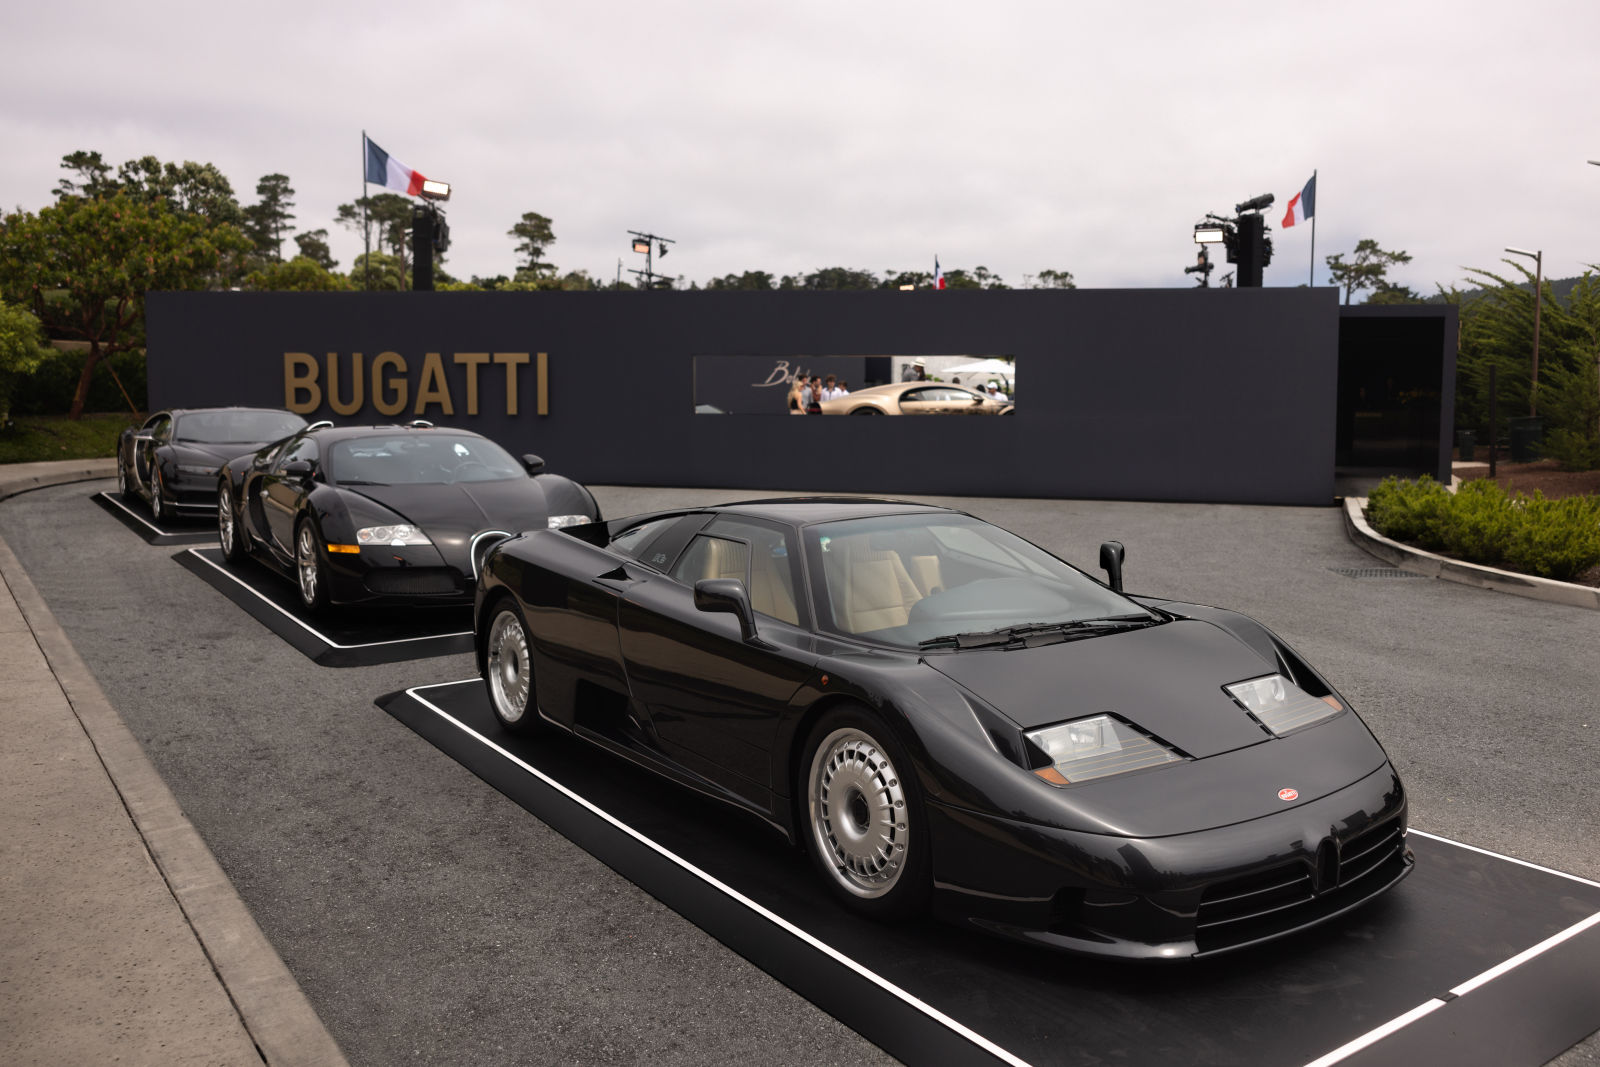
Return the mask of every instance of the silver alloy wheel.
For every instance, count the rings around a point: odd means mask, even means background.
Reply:
[[[895,887],[906,865],[909,834],[905,788],[886,751],[873,738],[856,728],[835,729],[819,744],[810,766],[808,792],[812,832],[820,853],[838,884],[852,895],[869,899],[883,896]]]
[[[122,459],[120,450],[117,459],[117,491],[119,496],[125,498],[128,496],[129,492],[126,469]]]
[[[234,524],[231,501],[231,495],[227,487],[219,488],[218,503],[218,528],[222,551],[226,558],[233,550]]]
[[[496,715],[506,724],[519,723],[528,712],[531,674],[528,641],[523,625],[513,609],[501,608],[491,625],[486,648],[486,672]]]
[[[320,575],[315,543],[310,524],[306,523],[301,526],[297,541],[296,561],[299,587],[303,603],[308,607],[314,607],[317,603],[319,589]]]
[[[150,492],[150,506],[152,518],[158,522],[163,521],[165,514],[162,498],[161,478],[158,470],[154,470],[149,484]]]

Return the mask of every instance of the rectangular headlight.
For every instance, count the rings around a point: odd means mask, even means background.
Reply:
[[[1099,715],[1054,726],[1029,731],[1024,735],[1051,758],[1050,766],[1034,770],[1036,775],[1057,785],[1065,785],[1183,760],[1179,755],[1135,728],[1108,715]]]
[[[1224,690],[1253,717],[1274,735],[1282,736],[1336,715],[1342,709],[1329,698],[1315,698],[1281,675],[1275,674],[1226,686]]]
[[[552,515],[548,517],[547,529],[559,529],[571,526],[585,524],[593,521],[588,515],[578,514],[570,514],[566,515]]]

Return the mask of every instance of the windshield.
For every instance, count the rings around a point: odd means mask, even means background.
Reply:
[[[276,441],[298,431],[306,425],[301,417],[282,411],[261,411],[241,410],[187,413],[177,417],[174,434],[178,440],[208,444],[234,444]]]
[[[1158,617],[1021,538],[969,516],[936,514],[837,521],[804,528],[813,592],[825,630],[913,649],[939,638],[1093,620],[1152,622]],[[979,647],[965,641],[951,647]]]
[[[334,483],[350,485],[452,484],[459,482],[500,481],[528,477],[523,467],[499,446],[481,437],[427,431],[363,437],[339,441],[331,447],[326,468],[328,478]]]

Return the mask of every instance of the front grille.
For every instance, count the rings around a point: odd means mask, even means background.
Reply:
[[[1334,869],[1331,863],[1319,873],[1313,861],[1296,861],[1211,885],[1203,892],[1196,919],[1196,941],[1200,953],[1214,952],[1274,936],[1334,915],[1377,893],[1403,876],[1407,868],[1402,827],[1398,819],[1365,830],[1341,844],[1336,878],[1329,878]],[[1319,876],[1324,883],[1319,893],[1317,883]]]
[[[387,568],[368,572],[364,581],[368,590],[377,595],[446,595],[460,592],[462,587],[454,568],[436,567],[407,567],[403,568]]]

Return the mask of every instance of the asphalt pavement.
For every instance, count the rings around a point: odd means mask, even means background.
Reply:
[[[362,668],[318,668],[171,559],[178,549],[148,546],[89,500],[106,482],[39,489],[0,503],[0,531],[32,585],[350,1063],[682,1063],[847,1064],[891,1062],[884,1054],[550,830],[378,709],[372,698],[400,688],[470,676],[473,663],[464,655]],[[1600,755],[1600,614],[1426,579],[1356,578],[1338,572],[1383,566],[1348,541],[1337,509],[1021,500],[922,498],[961,507],[1025,536],[1093,572],[1100,540],[1124,541],[1128,590],[1239,608],[1273,627],[1335,682],[1382,740],[1409,788],[1413,827],[1600,881],[1596,763]],[[773,493],[598,487],[595,494],[609,515]],[[1594,1037],[1561,1059],[1567,1065],[1600,1063]],[[28,984],[35,976],[7,972],[5,981]]]

